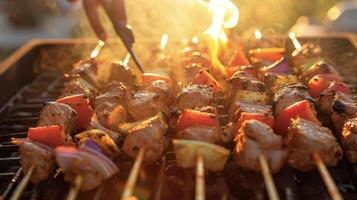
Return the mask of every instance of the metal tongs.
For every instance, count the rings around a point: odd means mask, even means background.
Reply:
[[[114,11],[119,9],[114,9],[115,6],[124,6],[122,2],[119,2],[115,0],[103,0],[103,5],[104,9],[111,21],[116,32],[121,39],[127,49],[128,53],[130,54],[138,68],[143,74],[144,72],[143,68],[134,50],[133,49],[133,45],[135,41],[134,35],[130,26],[126,25],[126,14],[125,9],[120,9],[124,12],[120,13]],[[123,21],[119,20],[123,18]]]

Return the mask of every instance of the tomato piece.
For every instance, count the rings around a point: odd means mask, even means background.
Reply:
[[[251,113],[243,112],[243,114],[242,112],[238,121],[238,127],[239,127],[246,121],[254,119],[262,122],[266,124],[272,128],[274,127],[274,117],[271,115],[266,115],[262,113]]]
[[[335,74],[329,74],[325,73],[323,74],[319,74],[310,79],[309,83],[308,84],[308,90],[310,95],[316,98],[320,96],[321,92],[327,88],[328,88],[332,81],[337,81],[341,82],[342,81],[341,77]]]
[[[53,148],[60,145],[63,145],[65,140],[65,134],[63,129],[62,126],[56,125],[54,126],[47,126],[41,127],[29,128],[28,133],[27,132],[29,140],[37,141],[45,144]]]
[[[183,130],[190,127],[194,125],[203,125],[213,127],[218,126],[218,121],[216,117],[216,115],[210,113],[202,112],[190,109],[186,109],[179,117],[177,121],[177,125],[176,130],[179,131]]]
[[[77,95],[73,95],[61,98],[57,100],[57,102],[66,104],[73,108],[77,113],[78,115],[76,125],[76,129],[80,129],[84,127],[89,123],[94,112],[90,104],[89,100],[87,96],[83,94],[79,94]]]
[[[171,84],[171,79],[168,77],[163,75],[152,73],[144,73],[141,75],[142,83],[144,84],[148,84],[158,80],[162,80],[170,84]]]
[[[196,74],[195,78],[192,81],[193,84],[205,85],[209,85],[212,86],[214,92],[218,92],[220,89],[220,84],[218,82],[207,70],[202,69]]]
[[[232,59],[229,63],[230,66],[237,66],[250,65],[250,62],[249,61],[242,50],[237,50],[234,55]]]
[[[304,100],[297,102],[292,105],[288,107],[283,111],[275,118],[274,127],[275,132],[282,135],[285,134],[288,129],[289,125],[291,124],[291,120],[297,117],[303,118],[307,120],[311,121],[315,123],[320,124],[316,116],[316,113],[313,107],[308,100]]]
[[[332,81],[329,87],[323,91],[323,93],[327,93],[326,94],[330,92],[339,92],[347,94],[352,95],[352,91],[350,89],[345,83],[337,81]]]
[[[253,49],[249,51],[249,53],[251,57],[257,60],[264,60],[275,61],[283,57],[284,53],[285,53],[285,49],[283,48],[256,48],[258,49]]]

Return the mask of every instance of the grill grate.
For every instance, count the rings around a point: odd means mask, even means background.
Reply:
[[[27,137],[27,131],[28,127],[36,125],[38,120],[38,116],[45,102],[55,100],[59,94],[61,86],[63,88],[63,78],[62,73],[58,72],[48,71],[38,75],[33,82],[32,82],[20,89],[14,97],[0,110],[1,116],[4,116],[0,122],[0,180],[0,190],[4,198],[7,198],[9,193],[14,189],[13,187],[23,174],[19,162],[19,155],[17,151],[18,149],[17,145],[10,144],[11,138],[23,138]],[[27,199],[32,192],[28,191],[22,196]]]

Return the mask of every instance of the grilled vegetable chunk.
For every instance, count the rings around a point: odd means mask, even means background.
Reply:
[[[205,85],[199,85],[191,84],[187,86],[186,86],[178,96],[177,103],[178,109],[182,110],[190,108],[192,109],[206,106],[210,106],[212,104],[214,96],[212,87]]]
[[[357,163],[357,118],[353,118],[346,121],[346,123],[344,124],[342,133],[341,133],[344,151],[345,154],[349,161],[353,163]]]
[[[289,150],[289,156],[288,161],[289,165],[298,170],[308,172],[315,168],[316,165],[311,156],[315,153],[319,153],[322,159],[327,166],[335,166],[342,157],[342,151],[340,147],[332,133],[328,128],[322,127],[310,121],[300,118],[294,120],[289,128],[288,132],[284,139],[284,141],[287,146]]]
[[[156,162],[163,154],[166,147],[166,140],[165,136],[168,126],[165,121],[163,115],[160,113],[155,116],[145,120],[138,123],[133,124],[133,126],[128,128],[128,134],[125,139],[123,145],[122,150],[134,160],[138,153],[140,148],[145,148],[145,156],[144,161],[146,164],[150,164]]]
[[[25,142],[20,145],[19,151],[20,155],[20,162],[25,174],[27,174],[32,166],[36,167],[35,168],[30,180],[34,183],[36,184],[40,182],[48,179],[50,175],[54,170],[54,164],[55,166],[53,151],[52,149],[42,144],[31,142]]]
[[[247,120],[242,126],[236,138],[236,146],[234,152],[234,158],[236,163],[241,167],[245,169],[256,171],[260,171],[259,155],[263,153],[267,159],[271,170],[274,173],[278,172],[283,165],[287,157],[287,151],[283,147],[283,140],[281,136],[275,134],[271,128],[267,125],[259,121],[255,120]]]

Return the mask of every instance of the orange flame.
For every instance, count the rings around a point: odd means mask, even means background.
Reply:
[[[209,0],[208,7],[213,14],[213,18],[212,23],[208,29],[204,33],[208,39],[209,48],[210,52],[211,60],[213,67],[223,74],[226,75],[225,69],[223,65],[218,58],[219,52],[227,48],[226,47],[228,40],[227,36],[224,30],[226,28],[231,28],[235,27],[238,23],[239,19],[239,11],[237,7],[229,0]]]
[[[168,34],[164,33],[166,34],[164,34],[161,36],[160,47],[161,50],[164,50],[168,42]]]

